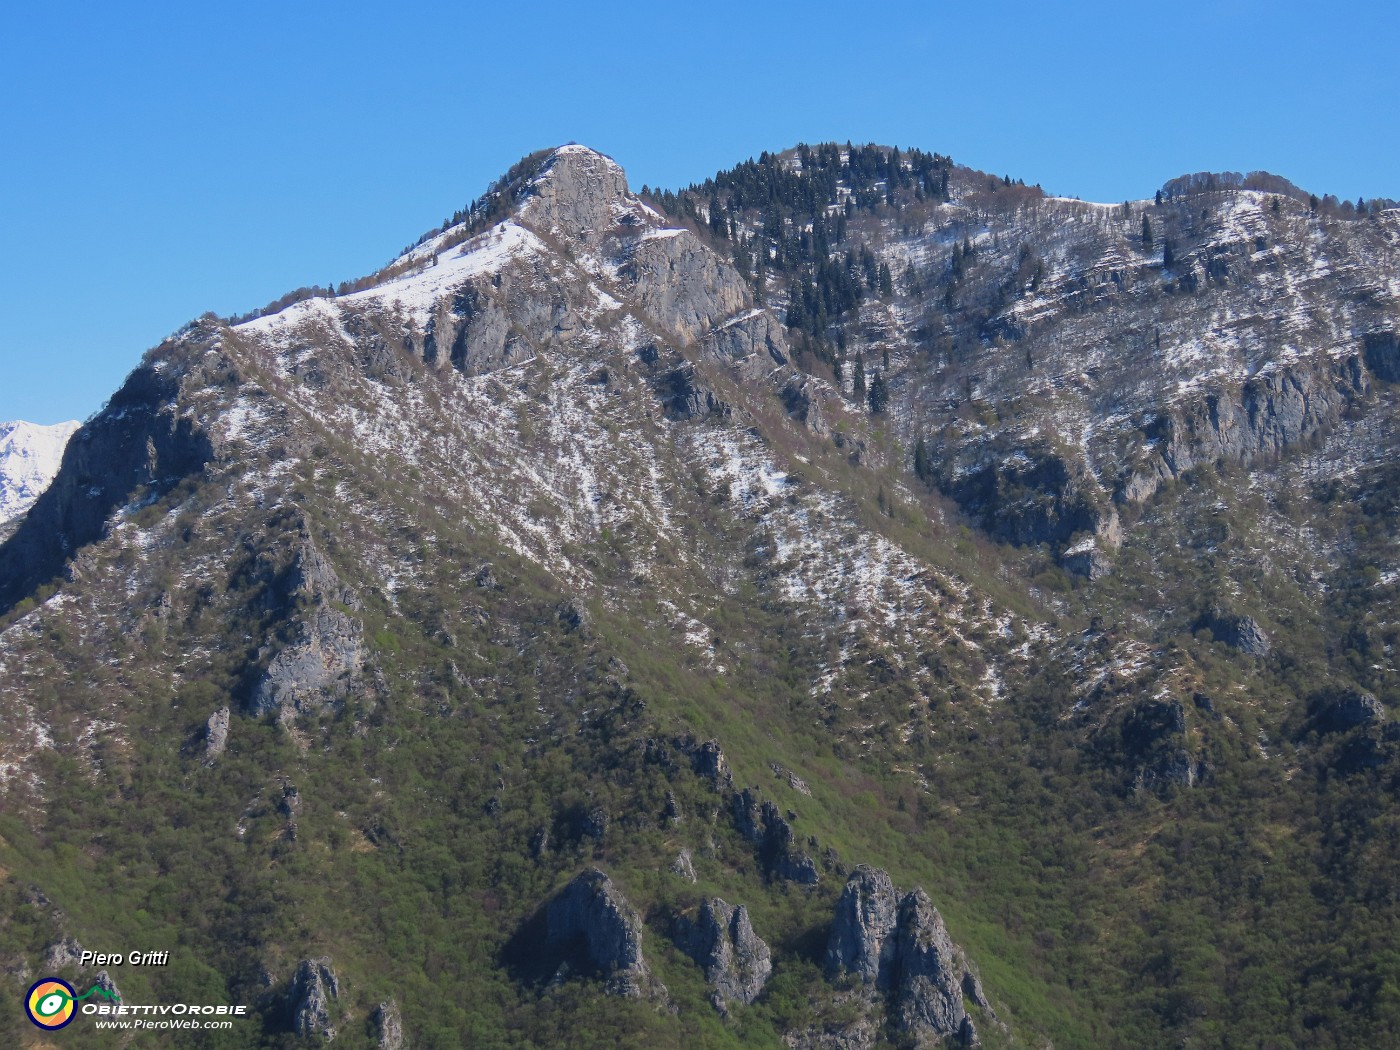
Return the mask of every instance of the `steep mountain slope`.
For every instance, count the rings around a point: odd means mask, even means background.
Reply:
[[[17,992],[51,971],[86,983],[80,948],[124,944],[172,951],[168,968],[110,972],[129,1002],[246,1002],[255,1016],[224,1033],[186,1033],[190,1045],[277,1046],[332,1037],[343,1046],[772,1045],[1351,1045],[1390,1030],[1392,961],[1374,945],[1400,918],[1385,896],[1395,740],[1388,728],[1394,555],[1386,456],[1397,296],[1393,214],[1326,218],[1286,195],[1212,189],[1120,210],[1053,200],[924,154],[830,148],[771,157],[687,195],[634,196],[610,159],[570,145],[527,158],[481,200],[369,279],[234,322],[205,317],[150,353],[69,448],[58,476],[0,550],[0,864],[6,869],[0,962]],[[1170,268],[1142,250],[1142,215],[1175,245]],[[82,1018],[66,1034],[76,1046],[110,1044]],[[13,1005],[0,1019],[18,1041],[29,1027]]]
[[[820,357],[836,358],[851,393],[856,370],[884,379],[892,422],[911,460],[920,437],[929,444],[926,475],[1000,540],[1064,549],[1076,536],[1098,534],[1101,549],[1119,542],[1114,513],[1141,506],[1162,484],[1203,464],[1264,462],[1328,432],[1371,391],[1373,377],[1393,382],[1400,283],[1395,248],[1400,239],[1400,209],[1325,206],[1275,177],[1175,179],[1156,200],[1103,205],[1056,198],[924,154],[828,147],[772,155],[696,188],[673,209],[729,218],[701,226],[746,259],[769,253],[767,292]],[[804,199],[792,185],[822,181],[830,181],[830,198]],[[1026,499],[1008,502],[1005,489]]]
[[[80,425],[75,420],[46,427],[20,421],[0,424],[0,530],[4,530],[13,520],[23,515],[51,481],[58,471],[66,443]]]

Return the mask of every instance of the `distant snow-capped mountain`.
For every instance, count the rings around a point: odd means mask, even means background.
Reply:
[[[50,484],[57,473],[68,441],[80,425],[77,421],[69,421],[47,426],[18,421],[0,423],[0,526],[23,515]]]

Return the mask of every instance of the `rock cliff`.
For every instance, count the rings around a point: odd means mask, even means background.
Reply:
[[[884,1009],[890,1029],[919,1046],[942,1041],[974,1046],[978,1037],[963,1002],[965,995],[995,1021],[977,978],[960,949],[951,940],[936,908],[920,887],[901,896],[886,872],[862,864],[852,873],[837,904],[826,951],[825,968],[830,979],[850,978],[864,988],[869,1001]]]
[[[549,904],[546,914],[546,941],[541,950],[560,955],[565,962],[601,976],[609,993],[631,998],[666,996],[665,988],[653,978],[643,956],[641,919],[603,871],[595,869],[577,875]]]
[[[329,1043],[335,1038],[336,1030],[333,1021],[333,1011],[340,994],[339,984],[329,957],[302,960],[294,974],[288,993],[292,1031],[304,1038],[318,1037]]]
[[[747,910],[743,905],[731,906],[719,898],[706,898],[693,918],[685,913],[676,917],[673,926],[674,938],[678,947],[701,967],[714,991],[714,1003],[721,1013],[726,1013],[730,1002],[750,1004],[759,996],[772,970],[771,954],[767,944],[755,934]]]

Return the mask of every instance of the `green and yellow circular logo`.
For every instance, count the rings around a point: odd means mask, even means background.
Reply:
[[[73,987],[61,979],[51,977],[42,979],[30,987],[25,1003],[26,1012],[30,1020],[38,1027],[49,1030],[63,1028],[74,1018],[76,993]]]

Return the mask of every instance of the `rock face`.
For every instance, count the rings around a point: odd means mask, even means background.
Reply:
[[[1262,656],[1269,654],[1271,645],[1267,635],[1252,617],[1232,613],[1218,607],[1211,607],[1196,621],[1195,629],[1209,629],[1216,640],[1249,655]]]
[[[529,188],[529,198],[520,210],[521,223],[544,236],[561,239],[610,263],[632,302],[668,336],[682,344],[692,343],[719,324],[750,305],[751,297],[747,285],[734,269],[722,263],[688,229],[666,228],[660,217],[629,195],[625,174],[613,160],[584,147],[572,145],[553,150]],[[572,320],[561,315],[552,319],[554,331],[573,327]]]
[[[392,1000],[380,1003],[374,1012],[372,1019],[376,1035],[377,1050],[406,1050],[407,1044],[404,1034],[401,1016],[396,1001]]]
[[[1147,755],[1161,742],[1184,733],[1186,728],[1185,708],[1177,701],[1149,701],[1136,705],[1125,719],[1120,734],[1124,750],[1135,758]]]
[[[299,548],[281,586],[292,617],[281,639],[268,646],[267,664],[258,678],[249,701],[250,712],[256,716],[274,714],[281,720],[316,712],[334,700],[336,693],[352,685],[363,665],[365,656],[361,624],[338,606],[352,606],[355,597],[345,589],[328,562],[303,530]]]
[[[665,989],[651,975],[643,956],[641,944],[642,926],[641,919],[603,871],[594,868],[574,878],[548,906],[546,917],[547,949],[562,954],[566,963],[572,961],[604,976],[608,993],[634,998],[653,995],[665,996]]]
[[[1127,475],[1116,493],[1124,501],[1139,502],[1151,496],[1163,481],[1182,475],[1196,466],[1221,460],[1247,465],[1262,457],[1275,456],[1334,425],[1347,405],[1370,389],[1358,355],[1322,368],[1305,365],[1283,367],[1254,377],[1235,389],[1215,390],[1193,401],[1182,403],[1159,415],[1143,429],[1156,451],[1149,461]],[[1378,361],[1387,360],[1382,349],[1375,354]]]
[[[953,943],[936,908],[920,887],[901,897],[886,872],[862,864],[851,874],[837,906],[826,951],[825,968],[829,978],[855,977],[864,987],[869,1000],[884,1005],[892,1030],[918,1044],[955,1039],[971,1046],[977,1036],[964,1006],[964,995],[996,1019],[960,948]]]
[[[205,736],[205,755],[204,764],[208,766],[213,765],[219,755],[223,753],[227,745],[231,714],[230,709],[226,706],[214,712],[207,721]]]
[[[753,789],[747,788],[732,797],[732,807],[735,826],[742,835],[757,847],[760,862],[767,877],[809,885],[817,884],[819,877],[816,866],[811,857],[795,848],[795,835],[791,826],[771,800],[760,801]]]
[[[679,748],[690,756],[692,767],[697,776],[708,781],[715,790],[726,789],[732,785],[733,778],[724,754],[717,741],[709,740],[697,745],[688,740],[678,742]]]
[[[144,487],[147,499],[163,494],[188,475],[195,474],[215,455],[211,441],[194,419],[178,410],[182,384],[165,371],[144,365],[133,372],[104,409],[68,441],[58,475],[33,504],[12,537],[0,549],[0,611],[6,610],[42,583],[58,575],[64,565],[79,549],[105,535],[109,517]],[[208,382],[204,368],[191,370],[190,383]],[[209,355],[208,370],[218,370],[214,355]]]
[[[292,1031],[305,1038],[318,1037],[330,1042],[335,1036],[331,1015],[332,1004],[340,997],[338,983],[330,958],[321,957],[302,961],[294,975],[287,998],[291,1006]]]
[[[623,204],[628,194],[628,184],[623,169],[608,157],[586,147],[567,144],[553,151],[530,186],[530,197],[522,207],[522,217],[543,231],[560,236],[568,236],[590,245],[599,245],[613,229],[615,221],[615,207]]]
[[[634,297],[641,309],[671,337],[684,345],[694,342],[721,321],[748,306],[750,301],[748,289],[743,280],[732,268],[724,266],[687,230],[664,229],[642,236],[626,247],[620,275],[634,284]]]
[[[713,1001],[720,1013],[727,1013],[727,1004],[732,1002],[751,1004],[761,992],[772,970],[771,955],[767,944],[755,934],[745,906],[731,906],[718,897],[704,900],[695,919],[682,914],[675,921],[673,931],[676,945],[703,969],[706,979],[714,989]]]
[[[491,280],[473,279],[436,303],[423,328],[422,353],[426,362],[440,366],[450,364],[465,375],[481,375],[520,363],[541,347],[556,344],[582,325],[568,291],[537,253],[520,252],[516,259]],[[488,250],[532,243],[526,230],[507,227],[504,232],[486,235],[480,245]]]
[[[885,871],[861,864],[851,873],[838,903],[826,952],[826,970],[829,976],[853,974],[866,984],[881,988],[887,988],[896,946],[893,935],[896,926],[898,902],[897,893],[891,879]]]
[[[105,968],[97,972],[94,978],[94,983],[108,995],[109,1001],[113,1000],[120,1002],[123,998],[118,987],[112,979]]]
[[[585,147],[569,145],[544,155],[532,172],[504,190],[521,203],[514,217],[461,243],[460,235],[437,248],[430,242],[404,264],[434,262],[415,276],[436,286],[433,301],[423,312],[420,327],[406,333],[373,302],[351,308],[341,325],[362,343],[372,344],[385,369],[393,372],[396,342],[434,367],[450,366],[467,375],[480,375],[517,365],[546,350],[574,345],[603,312],[620,308],[617,293],[647,321],[652,330],[679,346],[690,346],[752,306],[745,280],[687,229],[668,227],[663,218],[630,194],[623,170],[612,160]],[[783,361],[783,328],[773,316],[762,311],[749,326],[753,332],[733,336],[741,343],[767,345]],[[489,272],[467,260],[493,259]],[[736,349],[712,351],[722,357]]]
[[[1116,511],[1081,455],[1044,441],[1019,442],[1003,437],[978,445],[960,445],[951,437],[935,444],[934,458],[943,464],[935,479],[939,488],[953,499],[995,539],[1022,547],[1043,544],[1062,551],[1061,564],[1070,572],[1096,579],[1112,568],[1106,553],[1121,545],[1121,529]],[[1084,539],[1070,545],[1075,536]]]
[[[836,396],[833,391],[821,389],[814,380],[795,372],[788,379],[780,393],[785,408],[789,415],[803,424],[814,433],[823,436],[830,433],[822,401]]]
[[[784,1044],[794,1050],[870,1050],[877,1045],[878,1032],[874,1023],[866,1017],[860,1017],[846,1024],[833,1024],[803,1031],[790,1032],[784,1035]]]
[[[703,349],[706,355],[727,364],[739,366],[742,374],[754,377],[788,363],[789,353],[783,327],[769,312],[761,310],[754,310],[720,325],[704,340]]]
[[[1112,571],[1113,561],[1093,541],[1089,540],[1066,549],[1061,555],[1060,564],[1069,573],[1092,580],[1100,579]]]
[[[274,713],[281,718],[313,713],[325,705],[329,693],[344,677],[358,673],[364,658],[359,626],[347,616],[335,609],[321,608],[301,623],[290,644],[272,657],[252,696],[251,712],[259,716]]]
[[[1165,755],[1152,764],[1138,769],[1134,775],[1133,786],[1135,790],[1147,790],[1168,789],[1174,786],[1193,788],[1208,775],[1208,767],[1184,748],[1179,748]]]
[[[1376,377],[1386,382],[1400,382],[1400,340],[1394,330],[1385,330],[1366,334],[1364,341],[1364,357],[1368,367]]]
[[[584,637],[590,636],[592,627],[592,619],[585,605],[580,601],[573,599],[567,599],[556,607],[556,615],[561,625],[566,632],[577,633]]]
[[[1203,762],[1192,755],[1187,748],[1185,708],[1179,701],[1150,700],[1140,703],[1129,710],[1120,727],[1118,748],[1132,768],[1132,786],[1134,790],[1170,789],[1175,786],[1194,787],[1208,772]]]
[[[690,849],[682,849],[677,855],[670,868],[671,873],[693,884],[698,880],[693,864],[692,855]]]
[[[897,1025],[914,1036],[960,1034],[967,1017],[963,1004],[963,970],[958,957],[960,953],[953,944],[938,912],[922,889],[916,888],[900,902],[895,955],[900,965],[894,999],[897,1011]]]
[[[46,970],[54,971],[78,965],[84,948],[81,943],[71,936],[65,936],[50,946],[46,952],[44,963]]]
[[[701,419],[711,416],[726,417],[731,410],[729,405],[717,397],[714,392],[699,381],[695,367],[687,362],[664,373],[658,380],[659,392],[668,416],[675,421]]]
[[[1314,722],[1320,732],[1329,733],[1344,732],[1358,727],[1377,725],[1386,721],[1387,713],[1385,706],[1372,694],[1357,690],[1349,690],[1325,700],[1318,707]]]

